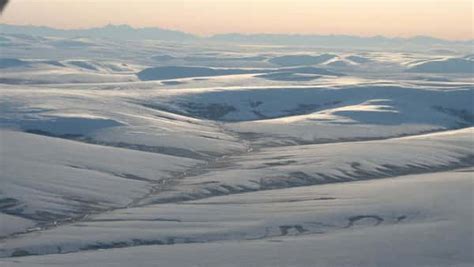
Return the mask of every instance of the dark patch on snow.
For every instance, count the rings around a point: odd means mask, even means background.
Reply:
[[[18,249],[13,252],[12,252],[10,256],[13,257],[21,257],[28,256],[37,255],[37,254],[29,252],[30,251],[19,249]]]
[[[198,103],[183,103],[181,105],[186,109],[187,114],[192,114],[197,117],[209,119],[213,120],[217,120],[223,117],[229,113],[238,110],[234,107],[229,105],[224,104],[212,103],[208,104]]]
[[[280,231],[282,236],[285,236],[289,234],[291,229],[297,230],[295,231],[300,234],[309,231],[305,229],[300,225],[281,225],[283,226],[279,226]]]
[[[264,165],[269,166],[281,166],[290,165],[294,163],[297,163],[297,161],[291,160],[286,160],[288,161],[284,161],[272,162],[264,163]]]
[[[349,228],[355,225],[356,225],[356,223],[360,221],[369,219],[370,220],[374,220],[376,221],[372,224],[375,226],[379,225],[380,224],[385,220],[379,216],[375,215],[357,215],[359,216],[355,216],[348,218],[348,224],[343,228]]]
[[[181,81],[162,81],[161,83],[164,85],[176,85],[185,84],[185,82]]]
[[[440,112],[459,118],[463,120],[463,122],[468,124],[468,126],[474,124],[474,115],[471,111],[464,109],[459,109],[451,108],[440,106],[433,106],[433,109]]]
[[[4,211],[12,208],[18,205],[19,205],[20,202],[16,199],[7,197],[8,198],[0,198],[0,211]]]

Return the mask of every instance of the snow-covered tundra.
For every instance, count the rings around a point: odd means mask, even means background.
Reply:
[[[470,266],[474,265],[474,182],[474,113],[473,58],[467,45],[460,43],[440,43],[433,47],[396,49],[305,46],[242,45],[216,40],[175,42],[151,40],[120,41],[104,38],[41,36],[1,33],[0,69],[0,266]]]

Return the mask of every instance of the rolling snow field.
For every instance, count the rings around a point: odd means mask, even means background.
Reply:
[[[461,43],[415,47],[334,47],[235,43],[213,39],[179,41],[137,40],[122,41],[97,37],[40,36],[2,32],[0,60],[0,266],[405,266],[474,266],[474,59],[471,46]]]

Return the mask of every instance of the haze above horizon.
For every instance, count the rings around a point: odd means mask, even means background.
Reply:
[[[362,36],[381,35],[391,37],[408,37],[422,35],[454,40],[474,39],[472,17],[474,0],[452,0],[448,1],[430,0],[363,0],[359,1],[349,0],[230,0],[226,1],[208,0],[182,0],[178,1],[164,0],[151,1],[147,0],[126,1],[98,0],[51,0],[46,2],[39,0],[17,0],[10,3],[2,15],[1,22],[12,24],[45,26],[68,29],[98,27],[108,24],[125,24],[135,27],[158,27],[182,31],[200,35],[209,35],[223,33],[247,33],[322,34],[342,34]]]

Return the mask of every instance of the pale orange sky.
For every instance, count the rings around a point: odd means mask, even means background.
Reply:
[[[60,28],[82,28],[100,26],[110,23],[115,24],[127,24],[136,27],[154,26],[185,31],[202,35],[233,32],[250,33],[290,33],[313,34],[344,34],[368,36],[372,35],[401,36],[427,35],[449,39],[473,39],[473,22],[474,0],[298,0],[126,0],[11,0],[1,19],[2,23],[39,25]]]

